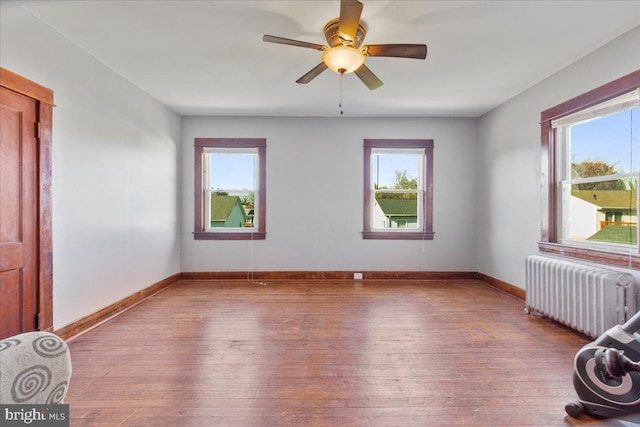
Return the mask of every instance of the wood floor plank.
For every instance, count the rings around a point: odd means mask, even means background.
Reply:
[[[524,302],[474,280],[436,281],[400,281],[292,280],[270,281],[265,287],[245,281],[208,281],[184,280],[102,325],[70,341],[74,373],[66,400],[70,405],[72,426],[447,426],[557,426],[598,424],[594,419],[573,420],[564,414],[564,405],[576,398],[571,379],[573,359],[578,349],[589,341],[586,337],[548,320],[524,314]]]

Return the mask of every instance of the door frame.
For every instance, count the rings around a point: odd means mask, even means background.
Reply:
[[[52,129],[53,91],[26,78],[0,67],[0,86],[28,97],[36,101],[37,125],[36,133],[38,144],[37,150],[38,192],[38,249],[37,272],[39,319],[38,330],[53,331],[53,256],[52,219],[52,194],[51,190],[52,176]]]

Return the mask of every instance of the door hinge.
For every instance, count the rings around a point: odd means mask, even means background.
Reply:
[[[40,122],[36,122],[35,125],[35,137],[39,139],[41,139],[41,126]]]
[[[42,326],[41,321],[41,314],[42,313],[38,312],[35,317],[35,323],[37,332],[38,331],[40,331]]]

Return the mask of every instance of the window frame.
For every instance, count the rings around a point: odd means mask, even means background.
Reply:
[[[640,269],[640,255],[631,253],[615,252],[602,249],[579,247],[561,241],[559,226],[558,173],[556,164],[558,160],[558,142],[552,121],[594,106],[632,91],[640,87],[640,69],[541,112],[541,148],[540,152],[541,178],[540,184],[541,194],[541,237],[538,247],[540,252],[565,256],[627,268]]]
[[[364,184],[363,199],[363,226],[362,239],[413,240],[433,240],[434,236],[433,227],[433,153],[434,143],[432,139],[365,139],[363,146],[363,180]],[[395,229],[384,230],[372,228],[372,203],[371,172],[372,152],[376,149],[387,149],[391,150],[416,149],[424,150],[423,164],[420,166],[424,174],[422,185],[422,229],[405,228],[402,232]]]
[[[262,138],[195,138],[194,151],[195,155],[194,170],[194,181],[195,185],[194,198],[194,240],[266,240],[266,139]],[[211,148],[218,148],[257,149],[258,161],[258,181],[257,196],[254,202],[254,213],[257,213],[258,220],[257,225],[254,221],[254,227],[241,231],[217,231],[207,230],[205,219],[205,210],[204,202],[206,198],[203,178],[205,151]]]

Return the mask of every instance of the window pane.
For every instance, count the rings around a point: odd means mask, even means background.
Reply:
[[[254,208],[253,204],[254,196],[253,192],[236,195],[231,195],[225,192],[212,192],[210,198],[211,203],[210,216],[210,228],[234,228],[253,227]]]
[[[402,193],[385,191],[376,191],[373,209],[373,228],[380,229],[396,229],[401,228],[418,229],[418,192],[406,192]]]
[[[235,190],[253,190],[255,187],[255,166],[257,153],[209,153],[210,165],[210,186],[212,190],[226,189]]]
[[[565,239],[637,246],[637,177],[579,184],[572,184],[568,181],[563,184],[563,232]]]
[[[571,178],[608,175],[616,173],[625,173],[636,172],[640,170],[640,108],[635,108],[571,126],[568,130],[568,140],[570,144]]]
[[[230,152],[231,150],[220,149],[220,151],[209,153],[210,217],[210,228],[254,228],[254,209],[255,195],[256,153],[248,152]]]
[[[373,161],[372,168],[373,172],[372,176],[374,188],[379,189],[418,189],[418,177],[420,176],[419,165],[420,154],[385,154],[375,153],[372,155]]]
[[[640,169],[640,118],[638,107],[629,110],[618,112],[566,127],[563,131],[565,152],[568,166],[562,186],[562,235],[564,239],[599,244],[609,244],[637,246],[637,176],[628,177],[629,174],[637,174]],[[617,179],[592,179],[596,177],[611,177],[618,174]]]

